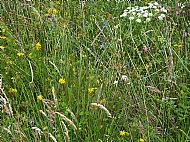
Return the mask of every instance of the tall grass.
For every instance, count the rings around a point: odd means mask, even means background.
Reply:
[[[126,18],[121,18],[120,15],[128,6],[145,5],[146,1],[142,2],[136,1],[131,2],[101,1],[89,1],[85,2],[77,1],[22,1],[16,0],[12,1],[2,0],[0,2],[0,37],[0,46],[6,47],[0,50],[0,60],[1,64],[0,69],[1,78],[0,83],[1,95],[0,102],[1,109],[0,116],[0,141],[109,141],[158,141],[162,142],[179,141],[189,141],[190,125],[189,119],[190,113],[190,107],[189,103],[190,93],[190,64],[189,43],[190,39],[189,34],[189,17],[188,9],[182,9],[187,13],[176,14],[177,9],[175,2],[161,2],[169,9],[165,20],[161,21],[155,19],[148,23],[141,23],[131,22]],[[40,44],[39,50],[35,45],[39,42]],[[18,57],[18,53],[24,53]],[[66,81],[61,83],[60,79]]]

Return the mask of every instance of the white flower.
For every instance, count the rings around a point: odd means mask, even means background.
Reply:
[[[153,5],[152,7],[153,9],[157,9],[157,6]]]
[[[159,9],[155,9],[156,12],[160,12],[160,10]]]
[[[156,2],[154,2],[153,5],[157,6],[160,5]]]
[[[160,17],[161,15],[164,19],[166,17],[165,14],[161,14]]]
[[[130,15],[129,20],[133,20],[134,18],[135,17],[131,16]]]
[[[141,19],[138,18],[136,21],[136,22],[141,23],[142,22]]]
[[[150,15],[148,13],[144,13],[143,16],[144,17],[148,17]]]
[[[149,7],[145,6],[144,7],[140,7],[140,10],[143,11],[149,9]]]
[[[148,16],[152,17],[154,15],[151,13],[149,13]]]
[[[149,7],[148,5],[148,8],[152,8],[153,6],[153,4],[152,3],[148,3]]]
[[[120,17],[126,17],[128,13],[124,12],[121,16],[120,14]]]
[[[163,17],[162,16],[158,16],[159,21],[160,20],[163,20]]]
[[[165,14],[160,14],[162,15],[158,16],[158,19],[161,20],[162,20],[166,17]]]
[[[137,16],[140,17],[143,15],[141,13],[137,13]]]
[[[113,84],[116,85],[118,84],[118,81],[116,79]]]
[[[138,6],[133,7],[136,9],[137,9],[140,7]]]
[[[159,10],[162,12],[167,13],[167,11],[164,7]]]
[[[136,15],[136,12],[132,12],[132,15]]]
[[[146,18],[146,22],[150,22],[151,20],[151,18]]]
[[[126,75],[122,75],[121,79],[124,81],[128,80],[128,77]]]

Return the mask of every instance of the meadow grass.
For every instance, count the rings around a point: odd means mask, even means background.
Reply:
[[[190,50],[189,46],[190,38],[188,2],[184,2],[183,6],[173,1],[163,1],[160,4],[164,5],[167,9],[166,17],[162,20],[158,20],[155,16],[150,22],[143,22],[139,23],[120,16],[127,7],[140,6],[147,5],[148,1],[89,1],[85,2],[77,1],[68,1],[30,0],[26,1],[12,0],[0,0],[0,7],[0,110],[0,141],[4,142],[11,141],[49,141],[60,142],[64,141],[69,142],[141,142],[190,142]]]

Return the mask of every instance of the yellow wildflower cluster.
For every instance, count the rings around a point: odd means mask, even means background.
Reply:
[[[123,130],[119,132],[120,134],[120,136],[129,136],[130,134],[124,130]]]
[[[8,38],[4,36],[0,36],[0,39],[5,40]]]
[[[48,10],[48,14],[53,14],[51,15],[56,16],[58,14],[58,10],[54,8],[49,8]]]
[[[36,49],[38,52],[41,48],[41,45],[39,41],[36,45]]]
[[[94,91],[98,88],[88,88],[88,93],[90,94],[94,92],[96,92]]]
[[[17,93],[17,89],[15,88],[10,88],[9,91],[9,93]]]
[[[5,48],[4,46],[0,46],[0,48],[3,52]]]
[[[61,84],[61,85],[65,84],[65,80],[62,78],[59,79],[59,84]]]

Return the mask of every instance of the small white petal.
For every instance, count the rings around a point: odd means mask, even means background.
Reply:
[[[150,15],[148,13],[144,13],[143,16],[144,17],[148,17]]]
[[[136,22],[141,23],[142,22],[141,19],[137,19]]]
[[[136,12],[132,12],[133,15],[136,15]]]
[[[167,11],[164,7],[159,10],[162,12],[167,13]]]
[[[146,22],[150,22],[151,20],[151,18],[146,18]]]
[[[131,16],[130,15],[129,20],[133,20],[134,18],[135,17]]]
[[[157,6],[153,5],[155,6],[152,6],[153,9],[157,9]]]
[[[159,21],[160,20],[163,20],[163,17],[162,16],[158,16]]]
[[[149,13],[148,16],[152,17],[154,15],[151,13]]]
[[[143,15],[141,13],[137,13],[137,16],[140,17]]]
[[[160,17],[161,15],[164,19],[166,17],[165,14],[161,14]]]
[[[157,6],[158,5],[160,5],[156,2],[152,3]]]
[[[124,81],[128,80],[128,77],[126,75],[122,75],[121,79]]]
[[[116,85],[118,84],[118,81],[116,79],[113,84]]]
[[[120,17],[126,17],[128,13],[124,12],[121,16],[120,14]]]

